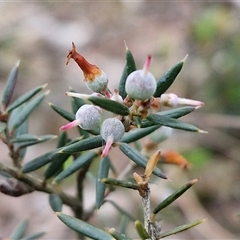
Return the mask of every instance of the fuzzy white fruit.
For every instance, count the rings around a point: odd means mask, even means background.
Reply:
[[[111,139],[112,137],[112,142],[116,142],[120,140],[121,140],[122,137],[125,131],[124,125],[123,124],[119,119],[115,118],[109,118],[105,120],[104,121],[101,126],[101,135],[103,139],[107,142],[110,136]]]
[[[150,98],[155,93],[156,89],[157,86],[155,77],[149,72],[147,72],[146,76],[145,74],[143,70],[137,70],[133,72],[127,77],[125,88],[126,92],[131,98],[139,100],[145,100]]]
[[[87,130],[93,130],[99,128],[101,121],[101,110],[99,107],[92,105],[86,104],[82,106],[81,106],[76,113],[76,119],[80,121],[79,125],[82,129]]]

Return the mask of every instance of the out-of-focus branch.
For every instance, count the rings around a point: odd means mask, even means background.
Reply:
[[[51,194],[52,193],[56,193],[59,195],[63,202],[65,204],[72,208],[73,210],[78,209],[80,208],[82,204],[78,199],[63,192],[58,188],[52,185],[48,184],[44,184],[44,182],[43,181],[32,176],[28,174],[23,174],[17,170],[9,167],[0,162],[0,170],[9,174],[10,175],[14,178],[30,186],[37,191],[39,191]]]

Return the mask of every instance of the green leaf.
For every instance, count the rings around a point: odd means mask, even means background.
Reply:
[[[71,122],[71,121],[75,120],[75,114],[74,114],[63,109],[51,103],[48,103],[49,106],[57,113],[65,119]]]
[[[57,138],[57,136],[55,135],[45,135],[39,136],[28,134],[23,134],[11,139],[11,143],[17,143],[19,144],[17,148],[18,149],[33,145],[40,143]]]
[[[110,178],[102,178],[101,181],[102,182],[106,184],[114,185],[117,186],[121,187],[128,188],[135,190],[139,190],[139,185],[135,183],[131,182],[128,182],[116,179]]]
[[[62,213],[57,213],[57,217],[65,224],[70,228],[76,231],[77,232],[82,234],[92,239],[99,240],[114,240],[114,238],[109,234],[102,230],[91,225],[86,222],[81,220],[67,215]]]
[[[44,232],[39,232],[32,234],[25,237],[21,238],[21,240],[33,240],[38,239],[44,235],[46,233]]]
[[[109,157],[105,157],[100,160],[100,164],[99,164],[97,180],[96,185],[96,206],[98,210],[101,206],[103,202],[105,193],[106,185],[105,183],[101,182],[101,179],[104,178],[108,177],[108,173],[110,168],[110,161]]]
[[[62,148],[59,152],[60,153],[68,153],[70,154],[85,151],[97,148],[102,146],[102,141],[103,141],[101,136],[99,134],[98,136],[94,136],[86,139],[81,140],[75,143],[74,143]]]
[[[180,72],[187,57],[187,55],[184,59],[175,65],[164,74],[157,82],[157,87],[155,92],[154,97],[160,97],[172,84],[176,78],[177,76]]]
[[[188,182],[188,183],[184,185],[168,197],[164,200],[153,210],[153,214],[155,215],[160,211],[169,205],[173,202],[178,198],[185,192],[195,184],[198,180],[199,179],[195,179]]]
[[[44,177],[46,180],[56,175],[57,174],[59,174],[63,169],[63,165],[68,159],[71,155],[69,154],[65,154],[61,153],[63,154],[59,154],[58,158],[53,159],[47,168],[44,172]]]
[[[44,174],[45,179],[48,179],[59,173],[61,170],[62,172],[64,162],[72,155],[68,154],[60,154],[58,158],[54,159],[49,165],[45,171]],[[60,148],[66,145],[67,145],[68,141],[67,131],[62,131],[57,144],[57,148]]]
[[[62,154],[58,153],[59,149],[57,149],[52,151],[51,151],[44,154],[32,160],[23,166],[21,170],[23,174],[24,173],[28,173],[38,169],[52,161],[57,158]]]
[[[65,146],[68,142],[68,136],[66,131],[62,131],[58,140],[57,147],[58,148]]]
[[[129,74],[137,69],[136,68],[136,67],[134,58],[131,52],[128,48],[125,42],[126,50],[126,60],[124,68],[122,74],[119,84],[118,91],[119,91],[119,95],[122,96],[123,100],[127,95],[127,94],[125,90],[125,86],[126,80]]]
[[[75,172],[89,163],[98,155],[97,153],[92,151],[89,151],[84,154],[80,156],[76,159],[75,160],[69,167],[64,170],[53,179],[54,184],[55,183],[58,183]]]
[[[15,120],[11,129],[11,133],[12,132],[20,126],[29,116],[39,105],[44,99],[45,97],[49,92],[49,91],[46,92],[38,96],[37,97],[26,104],[22,105],[24,106],[22,111],[19,115]]]
[[[139,152],[131,147],[127,144],[125,143],[121,143],[121,145],[119,147],[120,150],[133,161],[138,165],[144,168],[146,168],[147,161],[148,161],[146,157],[145,157]],[[168,178],[159,168],[155,167],[153,171],[153,174],[159,177],[164,179],[168,179]]]
[[[118,232],[113,228],[110,228],[105,230],[115,238],[113,239],[120,240],[132,240],[128,238],[124,235],[126,234],[122,234]]]
[[[136,229],[138,234],[140,238],[140,239],[145,240],[145,239],[149,239],[151,238],[146,230],[143,226],[141,222],[138,220],[136,220],[135,223],[135,229]]]
[[[149,114],[146,118],[156,124],[173,128],[182,130],[195,132],[199,132],[203,133],[204,131],[191,124],[180,121],[180,120],[168,117],[159,115],[160,114]]]
[[[113,205],[119,212],[120,213],[127,217],[132,221],[134,221],[137,219],[133,217],[133,216],[123,209],[117,204],[111,200],[105,200],[105,202],[107,202]]]
[[[0,134],[6,129],[7,125],[5,122],[0,122]]]
[[[72,107],[74,114],[75,114],[80,107],[86,104],[86,102],[82,99],[74,97],[71,98]],[[72,92],[77,93],[77,92],[70,88],[69,91]]]
[[[190,113],[196,109],[196,107],[192,107],[187,106],[183,107],[179,107],[181,108],[167,110],[156,113],[157,115],[164,116],[172,118],[179,118],[186,115]],[[156,124],[157,123],[153,123],[153,122],[146,119],[143,119],[141,123],[141,128],[144,128],[152,126]]]
[[[148,127],[143,129],[135,129],[128,132],[124,134],[124,135],[121,140],[121,142],[130,143],[134,142],[140,139],[141,139],[146,136],[158,129],[160,127],[159,125],[155,125],[155,126]]]
[[[59,195],[55,193],[51,193],[49,196],[49,203],[51,207],[54,212],[61,212],[62,210],[62,200]]]
[[[21,239],[23,236],[28,226],[28,221],[29,223],[28,219],[25,219],[21,221],[14,230],[10,237],[11,240]]]
[[[106,98],[91,96],[90,95],[87,99],[93,103],[93,104],[98,106],[106,110],[119,115],[125,116],[129,115],[130,112],[128,107],[120,103]]]
[[[166,231],[160,234],[160,238],[162,238],[176,234],[184,231],[196,226],[205,221],[205,219],[200,219],[202,220],[197,220],[191,223],[185,224],[172,229],[168,231]]]
[[[26,119],[21,126],[14,131],[14,136],[19,136],[23,134],[27,134],[28,132],[28,119]],[[17,148],[19,152],[19,155],[20,159],[23,159],[26,154],[27,149],[25,148],[23,148],[19,149],[20,144],[18,143],[14,143],[14,147],[15,151]]]
[[[19,68],[20,61],[18,61],[15,66],[11,70],[6,83],[5,87],[3,91],[2,102],[4,111],[9,104],[10,103],[13,92],[14,89],[17,81],[18,70]]]
[[[11,112],[13,110],[26,102],[36,95],[38,93],[44,89],[47,85],[48,84],[44,84],[44,85],[39,86],[35,88],[24,94],[15,100],[11,105],[7,107],[7,112]]]

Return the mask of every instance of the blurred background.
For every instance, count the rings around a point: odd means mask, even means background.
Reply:
[[[71,42],[75,43],[77,49],[87,60],[103,69],[109,77],[109,89],[117,88],[125,61],[125,52],[124,39],[135,58],[137,67],[142,68],[147,54],[154,56],[150,71],[158,78],[178,61],[189,55],[181,72],[176,81],[168,91],[183,97],[192,98],[205,102],[205,107],[182,119],[210,132],[206,134],[198,134],[178,131],[174,131],[172,137],[162,144],[160,149],[169,149],[180,152],[192,164],[192,168],[186,172],[176,166],[162,166],[173,182],[160,181],[152,185],[153,205],[168,195],[171,189],[176,189],[190,179],[199,177],[200,181],[185,195],[180,198],[175,205],[168,207],[159,217],[163,230],[201,218],[207,218],[207,221],[196,228],[176,236],[176,239],[235,239],[240,237],[240,116],[240,3],[236,1],[224,1],[216,3],[205,1],[111,1],[95,1],[81,2],[61,1],[39,2],[0,2],[0,93],[3,90],[8,73],[18,60],[21,59],[18,81],[14,99],[34,87],[46,83],[51,91],[46,100],[66,109],[70,109],[70,101],[64,94],[70,86],[80,93],[90,93],[83,83],[83,75],[73,60],[66,66],[66,56],[71,47]],[[45,239],[75,239],[75,234],[60,222],[49,207],[47,195],[42,193],[33,193],[16,199],[0,194],[0,237],[8,237],[18,222],[27,216],[31,219],[29,233],[36,231],[46,231]],[[52,111],[45,101],[30,119],[29,131],[33,134],[58,134],[58,127],[66,123]],[[141,202],[136,193],[131,198],[128,192],[120,190],[115,192],[111,199],[118,199],[120,205],[136,216],[141,216]],[[105,205],[90,222],[99,226],[118,227],[120,219],[115,209]],[[29,148],[25,160],[26,162],[54,148],[57,141]],[[89,186],[86,190],[85,201],[87,207],[94,202],[94,186],[86,182]],[[4,144],[0,142],[1,161],[11,164]],[[73,181],[68,180],[66,186],[69,192],[74,192]],[[137,237],[131,227],[128,231],[130,237]],[[65,207],[64,212],[71,214],[69,209]],[[112,154],[119,154],[114,150]]]

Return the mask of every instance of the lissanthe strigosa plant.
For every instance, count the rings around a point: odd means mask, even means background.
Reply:
[[[160,239],[181,232],[199,224],[204,220],[198,220],[163,232],[159,223],[155,219],[156,214],[173,202],[199,180],[195,179],[182,186],[151,210],[149,180],[152,174],[164,180],[168,179],[168,175],[159,169],[160,164],[167,163],[176,164],[183,168],[188,168],[188,163],[179,153],[172,151],[166,151],[162,154],[159,148],[159,144],[171,135],[172,129],[177,129],[201,133],[206,132],[190,124],[177,119],[203,106],[203,102],[179,97],[174,93],[164,93],[172,84],[181,70],[186,58],[175,65],[157,80],[149,70],[152,58],[148,55],[142,69],[136,69],[134,58],[130,50],[126,47],[126,60],[122,75],[117,89],[112,90],[108,88],[108,79],[106,73],[98,67],[90,63],[76,51],[76,46],[72,42],[72,47],[67,56],[67,65],[72,58],[82,70],[84,81],[91,92],[87,94],[77,93],[71,89],[65,93],[72,98],[72,111],[68,111],[49,102],[50,107],[62,117],[69,122],[59,128],[61,132],[56,149],[39,156],[24,164],[24,158],[27,147],[58,137],[53,135],[36,136],[28,132],[28,119],[30,115],[44,99],[49,92],[40,93],[47,85],[36,87],[12,102],[12,94],[17,80],[19,61],[10,73],[3,94],[0,115],[0,127],[1,139],[8,149],[13,165],[0,163],[0,172],[3,177],[0,183],[0,191],[5,194],[16,197],[36,191],[41,191],[49,194],[49,203],[59,219],[70,228],[77,232],[80,239],[88,238],[104,240],[111,239],[131,239],[135,234],[128,236],[123,232],[117,232],[114,226],[107,226],[104,230],[87,223],[94,212],[104,204],[112,204],[119,212],[135,224],[136,231],[140,239]],[[117,191],[117,186],[137,191],[142,202],[143,218],[143,223],[118,206],[114,201],[107,199],[111,192]],[[95,204],[89,212],[84,209],[83,198],[84,180],[92,164],[97,161],[99,162],[98,172],[96,178],[96,199]],[[129,158],[129,163],[123,171],[117,175],[111,162],[109,155],[110,148],[117,148]],[[60,186],[63,180],[76,173],[76,195],[72,196],[66,193]],[[66,131],[75,126],[79,133],[79,137],[75,139],[70,139]],[[74,217],[62,213],[62,204],[68,205],[74,212]],[[44,172],[41,180],[37,179],[30,173],[44,167]],[[135,165],[144,168],[144,175],[133,171]],[[64,163],[70,158],[75,160],[65,168]],[[111,116],[104,119],[104,111],[110,112]],[[139,141],[145,137],[148,137],[148,141]],[[113,173],[114,178],[109,177],[109,172]],[[35,234],[36,238],[42,234]],[[20,225],[19,232],[23,230]]]

